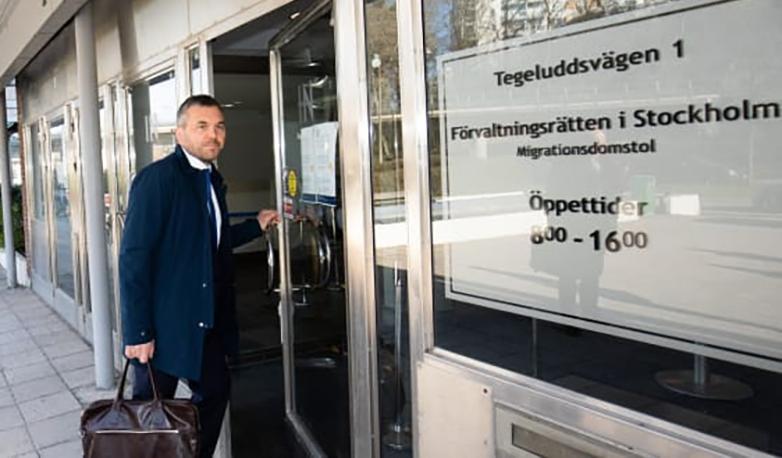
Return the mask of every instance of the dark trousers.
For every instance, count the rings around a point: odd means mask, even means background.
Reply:
[[[186,380],[192,392],[192,401],[198,409],[201,426],[201,450],[200,457],[205,458],[211,458],[217,443],[230,393],[230,377],[220,337],[216,332],[209,332],[206,337],[204,343],[202,366],[200,380]],[[152,399],[153,393],[150,383],[146,365],[134,365],[133,400],[145,400]],[[154,377],[161,397],[170,399],[174,397],[178,381],[177,377],[162,372],[153,368]]]

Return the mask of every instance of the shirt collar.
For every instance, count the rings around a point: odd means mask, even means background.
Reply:
[[[205,162],[202,160],[192,155],[183,147],[181,148],[184,153],[185,157],[190,165],[192,167],[198,170],[204,170],[208,169],[211,171],[212,167],[210,163]]]

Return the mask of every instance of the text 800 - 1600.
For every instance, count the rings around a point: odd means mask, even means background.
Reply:
[[[623,249],[645,249],[649,242],[648,235],[642,231],[611,231],[605,233],[598,230],[596,230],[587,235],[592,241],[592,248],[596,251],[600,251],[604,250],[613,253],[617,252]],[[554,243],[564,243],[570,241],[573,243],[582,243],[585,241],[581,238],[574,238],[570,239],[566,227],[548,226],[532,226],[530,234],[530,239],[533,244],[542,244],[547,242]]]

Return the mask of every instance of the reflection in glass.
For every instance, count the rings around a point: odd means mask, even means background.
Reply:
[[[148,164],[164,157],[174,150],[176,143],[175,135],[177,106],[174,73],[171,71],[155,77],[138,83],[131,87],[133,114],[133,143],[135,155],[135,172],[139,171]]]
[[[18,133],[12,133],[9,138],[9,152],[11,167],[11,172],[12,184],[14,187],[22,185],[21,165],[20,150],[20,137]]]
[[[204,93],[202,86],[202,77],[199,48],[194,48],[188,51],[189,56],[190,70],[191,95],[195,95]]]
[[[46,160],[41,142],[39,124],[33,123],[30,127],[30,135],[29,142],[30,148],[33,201],[32,217],[33,270],[40,276],[49,281],[51,280],[51,274],[49,238],[49,233],[47,219],[48,211],[46,203],[45,190]]]
[[[717,2],[696,10],[676,8],[689,2],[525,1],[423,1],[428,99],[436,345],[764,451],[781,453],[776,415],[764,406],[781,404],[780,391],[765,388],[782,384],[782,376],[772,370],[782,361],[782,318],[778,304],[782,166],[778,152],[779,129],[773,128],[779,106],[763,102],[775,99],[782,76],[776,63],[774,1]],[[668,389],[667,370],[692,368],[694,355],[680,350],[692,342],[726,351],[743,365],[711,360],[711,371],[730,378],[732,386],[750,386],[734,402],[702,400],[710,389],[684,396]],[[649,345],[652,335],[666,337],[665,347]],[[634,341],[614,336],[632,330]],[[743,30],[727,37],[720,30]],[[578,62],[602,62],[595,68]],[[774,29],[774,37],[757,37]]]
[[[367,67],[371,129],[374,234],[375,246],[375,275],[377,310],[380,423],[382,438],[381,456],[411,456],[409,344],[407,329],[406,236],[400,106],[396,1],[367,1],[365,7]]]
[[[5,87],[5,92],[7,123],[10,124],[16,123],[18,120],[18,113],[16,92],[16,88],[12,83],[12,85]]]
[[[105,99],[99,99],[99,121],[101,144],[101,153],[103,170],[102,173],[102,185],[104,208],[104,222],[105,238],[107,245],[107,251],[109,258],[108,266],[109,296],[109,307],[113,314],[115,314],[114,274],[114,247],[113,224],[115,224],[112,213],[112,201],[115,197],[116,193],[112,191],[111,186],[115,181],[112,176],[114,161],[113,152],[114,154],[113,124],[112,119],[108,118]],[[116,89],[112,86],[111,90],[112,94]],[[116,321],[112,319],[112,324]]]
[[[333,31],[330,21],[331,11],[329,6],[300,33],[280,48],[284,148],[283,159],[284,219],[283,227],[289,242],[290,283],[294,322],[295,399],[297,412],[328,456],[345,457],[350,455],[350,432],[345,279],[345,265],[343,255],[343,211],[340,200],[339,159],[338,154],[336,80]]]
[[[132,174],[132,166],[135,162],[135,152],[131,139],[135,139],[135,133],[132,122],[133,117],[132,94],[122,87],[112,86],[110,90],[112,102],[113,119],[108,120],[112,127],[112,139],[114,151],[114,167],[116,174],[117,207],[120,212],[126,208],[130,178]]]
[[[63,138],[65,127],[63,119],[52,121],[49,128],[50,142],[50,150],[52,169],[52,189],[54,216],[55,234],[57,286],[70,297],[74,298],[74,279],[72,245],[71,210],[70,203],[69,176],[73,163],[69,149],[64,147]]]

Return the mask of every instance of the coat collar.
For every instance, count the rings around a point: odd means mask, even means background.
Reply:
[[[181,168],[183,172],[196,174],[200,171],[191,166],[188,161],[182,148],[179,144],[177,144],[174,153],[177,162]]]
[[[202,171],[191,166],[182,147],[177,143],[174,153],[175,157],[176,155],[177,162],[181,168],[185,173],[194,174],[198,174]],[[213,182],[218,186],[222,186],[223,183],[223,179],[216,166],[212,165],[213,178]]]

